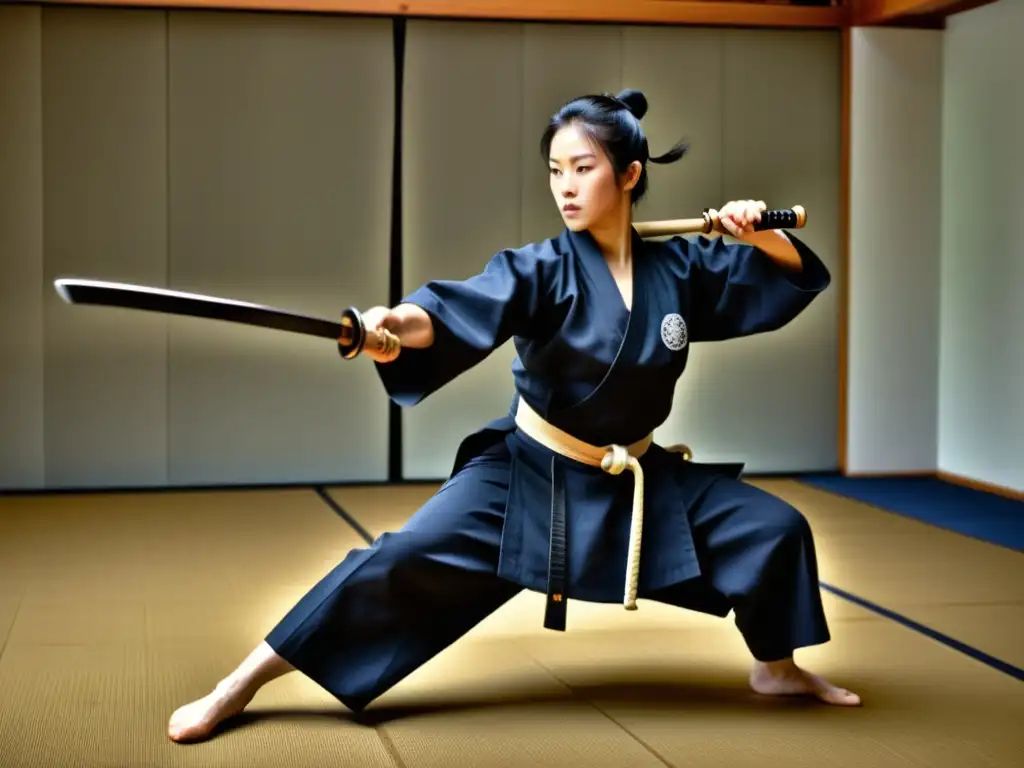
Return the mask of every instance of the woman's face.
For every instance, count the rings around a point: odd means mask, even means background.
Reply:
[[[629,191],[635,183],[638,173],[629,173],[626,185],[619,185],[611,162],[599,146],[573,124],[560,129],[553,139],[549,150],[550,184],[551,191],[566,226],[573,231],[581,231],[593,227],[608,217],[619,213],[623,205],[630,206]]]

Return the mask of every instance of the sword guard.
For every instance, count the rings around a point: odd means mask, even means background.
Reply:
[[[366,331],[361,314],[356,308],[350,307],[343,311],[341,318],[341,335],[337,341],[339,353],[343,359],[349,360],[358,356],[364,348],[366,340]]]

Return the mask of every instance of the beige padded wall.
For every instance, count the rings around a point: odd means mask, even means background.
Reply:
[[[167,274],[166,223],[166,33],[163,13],[149,11],[48,8],[43,11],[43,109],[45,261],[43,292],[45,311],[45,423],[47,486],[162,484],[167,479],[166,320],[160,316],[68,306],[54,292],[51,281],[64,275],[163,285]]]
[[[39,8],[28,6],[0,6],[0,225],[0,411],[0,488],[40,487],[44,482],[45,467],[43,443],[43,297],[41,288],[43,267],[42,192],[41,14]]]
[[[388,301],[394,72],[391,20],[339,17],[24,6],[0,9],[0,167],[0,342],[4,365],[0,397],[0,488],[91,487],[383,479],[387,470],[387,400],[368,361],[342,362],[332,342],[205,321],[63,304],[52,287],[56,276],[77,276],[165,286],[266,303],[335,319],[349,304],[363,308]]]
[[[402,152],[404,293],[431,279],[462,279],[478,272],[495,251],[522,242],[522,125],[520,111],[523,100],[521,26],[516,24],[409,21],[407,32],[404,87]],[[461,433],[506,411],[513,392],[508,374],[514,351],[510,342],[479,366],[415,408],[403,410],[403,474],[408,478],[443,476],[448,471]]]
[[[355,19],[337,16],[171,12],[169,29],[170,95],[169,165],[170,171],[170,283],[176,288],[267,304],[334,319],[348,304],[362,308],[387,302],[394,100],[392,26],[388,19]],[[169,381],[169,481],[177,483],[384,479],[387,467],[387,402],[368,360],[342,361],[331,341],[175,317],[170,324]]]
[[[850,238],[846,471],[852,473],[935,472],[937,465],[940,267],[942,212],[942,132],[943,30],[867,27],[851,30],[851,113]]]
[[[838,306],[844,280],[838,275],[841,165],[841,37],[838,31],[723,30],[718,82],[708,86],[722,91],[720,126],[721,200],[760,198],[773,208],[802,204],[808,209],[809,224],[797,234],[816,250],[833,274],[833,286],[793,323],[776,333],[694,348],[689,373],[696,373],[691,414],[678,405],[658,437],[664,441],[681,440],[691,445],[703,460],[743,460],[751,472],[832,470],[838,465]],[[661,74],[669,82],[688,77],[685,72],[668,71]]]
[[[405,291],[431,278],[460,278],[480,270],[495,250],[555,235],[560,228],[537,147],[547,118],[561,102],[579,93],[637,87],[647,92],[651,107],[645,122],[655,152],[663,151],[683,136],[693,139],[693,155],[676,165],[652,169],[650,198],[638,210],[637,219],[687,217],[734,197],[759,197],[775,207],[804,203],[812,219],[804,235],[834,271],[837,264],[840,163],[840,38],[838,33],[418,21],[409,24],[403,134]],[[770,336],[693,349],[690,369],[679,386],[675,410],[657,436],[663,442],[687,441],[706,459],[743,459],[753,471],[828,469],[836,466],[837,312],[841,279],[793,326]],[[448,471],[455,446],[465,433],[507,410],[512,392],[510,370],[513,351],[509,344],[471,372],[403,415],[405,476],[438,478]],[[512,168],[517,146],[522,163]]]

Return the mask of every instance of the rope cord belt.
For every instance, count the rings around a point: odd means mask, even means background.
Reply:
[[[559,455],[590,466],[598,466],[611,475],[618,475],[629,469],[634,475],[634,489],[624,599],[625,610],[635,610],[639,576],[643,519],[644,479],[639,460],[653,443],[653,434],[629,446],[615,445],[600,447],[583,442],[548,422],[520,397],[516,414],[516,425],[529,437]],[[564,630],[564,601],[565,537],[564,494],[556,477],[553,463],[553,483],[551,557],[548,597],[549,611],[547,627]],[[552,605],[557,605],[560,615],[551,616]]]

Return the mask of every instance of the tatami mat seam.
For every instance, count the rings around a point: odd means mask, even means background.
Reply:
[[[383,726],[377,724],[374,729],[384,748],[394,762],[397,768],[409,768],[402,759],[399,751],[391,738],[387,734]]]
[[[0,644],[0,659],[2,659],[19,614],[21,608],[24,602],[24,599],[27,592],[27,587],[23,587],[16,606],[7,631],[4,637],[2,644]]]
[[[373,543],[374,537],[349,513],[337,502],[323,486],[317,486],[313,489],[319,497],[337,514],[347,523],[352,527],[355,532],[369,544]]]
[[[952,637],[870,601],[834,586],[823,582],[818,582],[822,588],[847,601],[871,611],[913,630],[990,667],[1024,682],[1024,670],[984,652]]]

